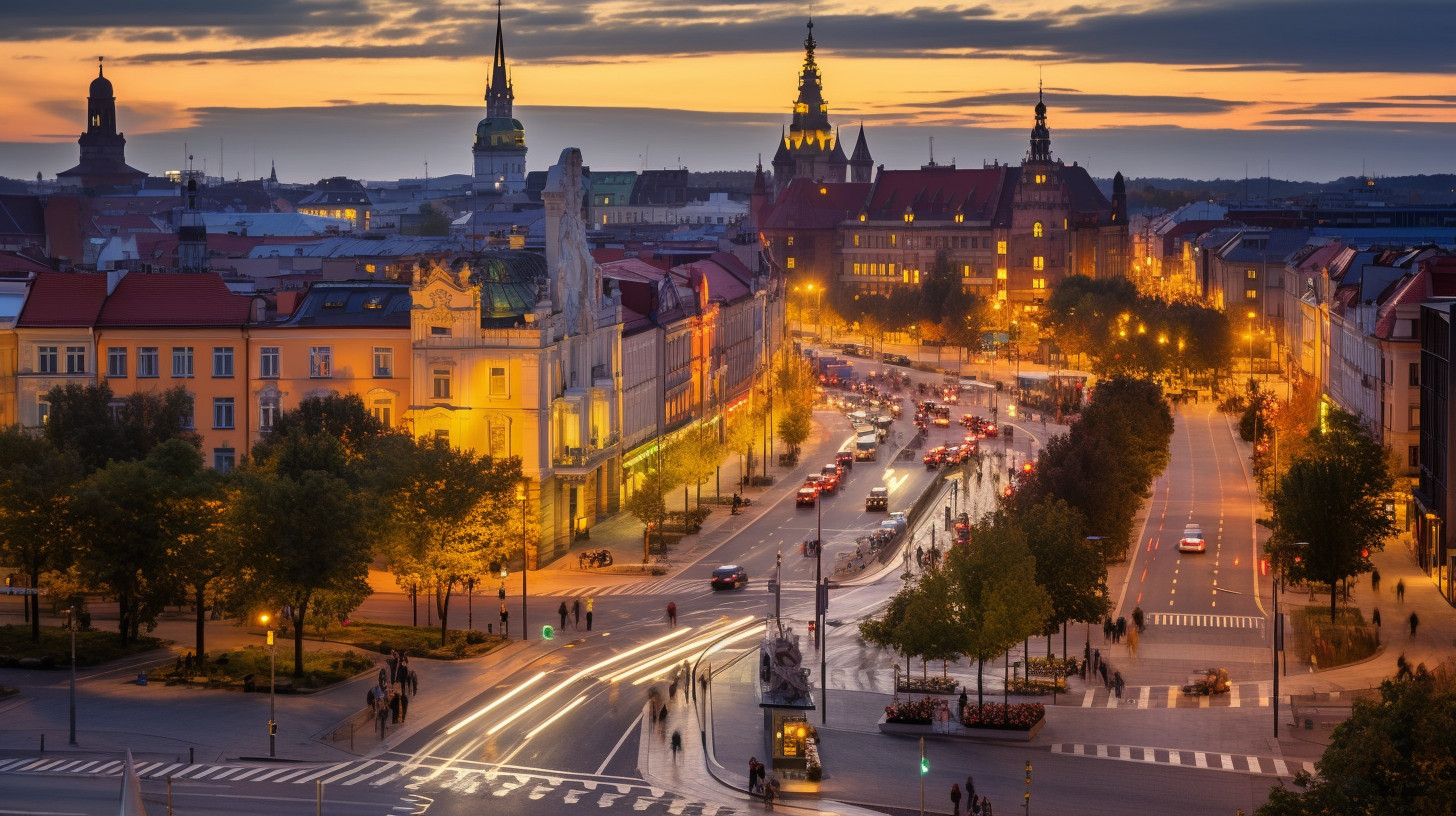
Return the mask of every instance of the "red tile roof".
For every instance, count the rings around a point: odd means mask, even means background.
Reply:
[[[1015,168],[1005,165],[973,169],[959,169],[951,167],[922,168],[917,170],[889,170],[879,173],[867,207],[869,219],[892,220],[902,218],[908,206],[917,217],[935,220],[950,220],[959,211],[969,220],[990,221],[997,215],[1000,194],[1016,182],[1012,172]]]
[[[870,183],[823,183],[804,178],[793,180],[773,204],[769,205],[761,226],[762,230],[830,229],[842,222],[857,216],[872,188]]]
[[[45,272],[39,274],[32,283],[25,305],[16,324],[18,328],[89,328],[93,326],[106,298],[107,276],[103,273],[77,273]]]
[[[186,327],[209,326],[243,326],[249,319],[251,298],[231,293],[216,273],[196,274],[140,273],[132,272],[123,277],[101,311],[95,325],[99,327],[140,327],[163,326]]]

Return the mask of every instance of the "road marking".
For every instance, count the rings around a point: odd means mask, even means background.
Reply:
[[[1291,776],[1286,763],[1283,759],[1274,758],[1273,763],[1276,774],[1280,776]]]
[[[351,786],[356,784],[393,767],[397,767],[397,763],[389,762],[381,762],[378,766],[366,772],[357,774],[341,784],[347,786]],[[340,774],[330,779],[325,780],[325,784],[332,784],[340,778],[349,774]]]
[[[1219,754],[1221,765],[1224,770],[1235,770],[1235,764],[1232,757],[1227,754]]]
[[[339,763],[332,766],[300,778],[294,781],[298,783],[306,783],[338,771],[350,765],[350,763]]]
[[[233,778],[233,781],[242,781],[264,770],[263,768],[253,768],[247,770]]]
[[[1087,708],[1092,707],[1095,694],[1095,690],[1090,688],[1086,690],[1082,704],[1082,707]]]
[[[1199,768],[1208,768],[1206,753],[1202,752],[1194,752],[1193,756],[1195,766]]]

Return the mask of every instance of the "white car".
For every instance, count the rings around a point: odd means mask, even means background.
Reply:
[[[1200,525],[1190,524],[1186,526],[1178,545],[1179,552],[1194,552],[1201,553],[1206,551],[1206,545]]]

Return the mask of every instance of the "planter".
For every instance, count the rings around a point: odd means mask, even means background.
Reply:
[[[1029,729],[1015,729],[988,727],[968,728],[955,722],[948,725],[889,723],[882,717],[878,724],[879,731],[888,734],[898,734],[914,736],[937,736],[957,739],[1004,742],[1028,742],[1035,738],[1045,724],[1045,718],[1038,719]]]

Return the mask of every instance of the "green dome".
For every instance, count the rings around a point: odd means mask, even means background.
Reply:
[[[501,118],[487,118],[480,121],[477,127],[477,137],[487,137],[494,134],[517,133],[524,133],[524,127],[518,120]]]

